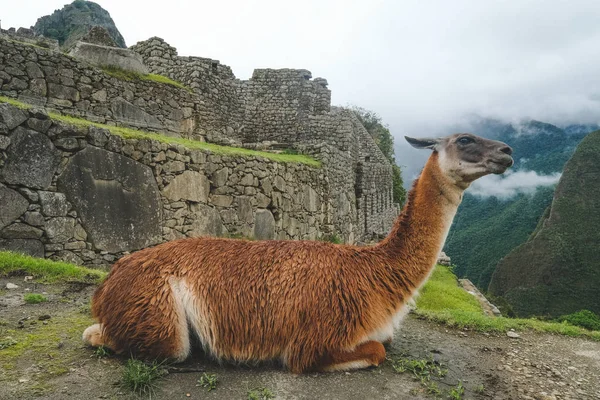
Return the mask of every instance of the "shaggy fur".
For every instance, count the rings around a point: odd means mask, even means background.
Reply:
[[[207,353],[218,359],[239,361],[280,360],[293,372],[344,370],[378,365],[386,358],[382,342],[391,340],[394,327],[403,314],[405,304],[428,277],[436,261],[464,190],[442,171],[436,149],[409,194],[407,203],[390,234],[383,242],[371,247],[360,247],[312,241],[249,241],[206,237],[185,239],[166,243],[128,255],[114,265],[108,277],[94,295],[92,311],[99,323],[85,330],[84,340],[93,345],[105,344],[117,352],[131,351],[149,358],[185,359],[189,355],[192,335],[197,337]]]

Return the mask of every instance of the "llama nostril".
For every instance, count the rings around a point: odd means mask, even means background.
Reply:
[[[511,155],[513,151],[511,147],[507,146],[504,147],[499,150],[503,153],[508,154],[506,155]]]

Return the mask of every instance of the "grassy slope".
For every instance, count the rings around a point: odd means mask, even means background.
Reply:
[[[193,90],[177,81],[171,79],[162,75],[154,74],[143,74],[131,71],[124,70],[118,67],[114,66],[108,67],[102,67],[102,70],[107,74],[121,80],[125,80],[129,81],[134,80],[144,80],[156,82],[166,84],[187,90],[189,92],[193,92]]]
[[[117,135],[126,139],[149,139],[170,144],[179,144],[190,149],[195,149],[206,150],[216,154],[246,157],[263,157],[277,162],[286,163],[300,163],[319,168],[321,166],[321,162],[307,155],[295,154],[281,154],[219,145],[187,139],[169,137],[161,134],[97,123],[80,118],[62,115],[54,113],[49,113],[50,118],[54,120],[81,127],[93,126],[109,130],[112,134]],[[0,96],[0,103],[8,103],[24,109],[31,108],[32,106],[11,98]]]
[[[600,341],[600,331],[591,331],[565,323],[549,322],[532,319],[516,319],[501,317],[490,317],[485,315],[476,299],[458,286],[456,276],[446,267],[438,266],[422,290],[417,302],[416,315],[433,321],[456,327],[473,329],[478,331],[497,332],[505,332],[510,329],[523,330],[530,329],[536,331],[560,334],[571,336],[583,336]]]
[[[63,262],[58,262],[45,259],[36,258],[20,254],[4,251],[0,251],[0,276],[6,276],[18,272],[24,272],[33,276],[38,281],[47,283],[51,283],[61,281],[82,281],[95,283],[99,283],[106,277],[106,273],[102,271],[86,268]]]

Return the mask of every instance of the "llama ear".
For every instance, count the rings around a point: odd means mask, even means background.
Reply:
[[[434,150],[436,146],[439,142],[439,139],[429,138],[413,138],[406,136],[405,137],[405,138],[409,144],[416,148],[421,149],[430,149]]]

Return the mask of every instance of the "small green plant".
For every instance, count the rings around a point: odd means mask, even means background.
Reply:
[[[559,317],[559,322],[567,322],[572,325],[579,326],[589,330],[595,331],[600,331],[600,317],[591,311],[587,310],[582,310],[572,314],[566,315]]]
[[[408,372],[412,373],[415,379],[418,380],[427,393],[435,396],[439,396],[443,393],[439,388],[437,383],[432,380],[432,378],[441,378],[447,375],[447,369],[444,367],[432,357],[425,359],[412,359],[407,357],[403,357],[391,362],[392,366],[395,371],[399,373],[403,373]]]
[[[296,155],[301,154],[298,150],[294,149],[289,149],[289,148],[281,151],[281,154],[292,155]]]
[[[81,314],[90,315],[91,315],[91,302],[87,302],[89,303],[83,304],[78,308],[78,309]]]
[[[274,399],[275,397],[273,393],[270,389],[263,387],[259,387],[248,391],[247,394],[247,399],[250,400],[267,400]]]
[[[163,367],[162,363],[153,362],[148,364],[136,359],[129,359],[125,367],[122,378],[123,387],[124,386],[136,394],[144,396],[150,396],[154,393],[156,386],[156,381],[167,373]]]
[[[474,392],[479,394],[483,394],[485,392],[485,388],[483,384],[480,384],[474,388]]]
[[[209,392],[215,389],[218,383],[218,379],[216,374],[210,374],[204,373],[201,377],[197,382],[197,386],[199,386],[207,389],[208,393]]]
[[[444,377],[447,373],[447,369],[443,368],[443,366],[431,357],[428,359],[412,359],[404,357],[393,361],[392,366],[395,371],[399,373],[410,372],[421,382],[430,380],[432,376],[437,377]]]
[[[0,350],[5,349],[12,346],[16,345],[18,342],[13,338],[9,336],[8,336],[0,340]]]
[[[101,345],[94,350],[94,355],[98,358],[103,358],[109,355],[110,354],[109,351],[106,347]]]
[[[464,385],[463,387],[462,381],[459,381],[457,385],[450,390],[447,397],[453,400],[461,400],[463,397],[465,390]]]
[[[28,304],[37,304],[48,301],[47,297],[44,296],[40,294],[29,293],[24,295],[24,301]]]
[[[442,393],[441,389],[439,389],[439,387],[436,382],[430,381],[426,381],[428,382],[421,382],[421,383],[425,388],[428,394],[430,394],[436,396],[436,397],[441,395]]]
[[[224,238],[242,240],[246,240],[253,241],[256,239],[252,236],[247,236],[241,233],[227,233],[222,236]]]
[[[339,237],[336,233],[332,233],[332,234],[325,235],[320,239],[323,241],[324,241],[336,244],[342,244],[343,242],[342,238]]]

